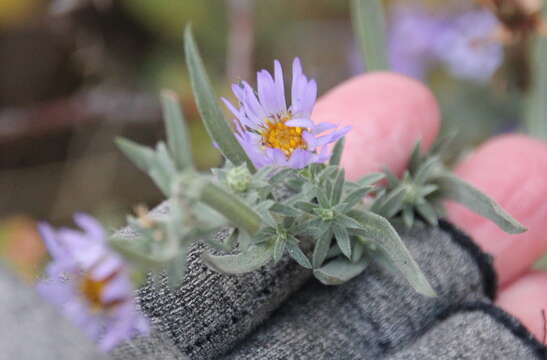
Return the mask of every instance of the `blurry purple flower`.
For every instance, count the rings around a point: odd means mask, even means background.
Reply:
[[[483,82],[488,81],[501,64],[503,59],[503,49],[500,43],[489,40],[489,38],[494,32],[499,23],[493,14],[484,10],[477,10],[464,13],[455,17],[448,28],[443,31],[436,39],[434,47],[435,54],[446,66],[449,71],[455,76],[459,78]]]
[[[148,324],[145,318],[137,311],[133,296],[133,289],[128,270],[121,258],[107,247],[106,236],[100,224],[92,217],[82,214],[74,215],[74,222],[82,228],[84,232],[63,228],[55,231],[50,225],[43,223],[39,225],[39,230],[52,258],[46,269],[47,278],[38,283],[37,290],[47,300],[59,308],[62,313],[91,338],[99,343],[100,348],[104,351],[108,351],[121,342],[136,334],[148,332]]]
[[[236,137],[256,167],[261,167],[271,165],[287,166],[295,168],[302,168],[312,163],[327,161],[330,156],[327,145],[336,141],[345,135],[351,127],[345,127],[320,136],[323,132],[337,128],[336,124],[326,123],[315,124],[311,119],[312,110],[316,100],[317,92],[317,86],[315,80],[309,80],[303,73],[299,58],[294,58],[293,65],[291,95],[291,106],[287,107],[285,95],[283,75],[280,63],[276,60],[274,64],[274,78],[266,69],[257,73],[257,95],[248,83],[244,81],[240,84],[233,84],[232,89],[239,103],[239,108],[234,107],[227,99],[222,99],[226,105],[236,117]]]
[[[422,79],[427,68],[434,60],[434,54],[431,46],[439,32],[442,31],[444,23],[440,18],[433,15],[424,8],[419,6],[400,5],[393,7],[390,16],[388,38],[388,55],[391,69],[413,78]]]

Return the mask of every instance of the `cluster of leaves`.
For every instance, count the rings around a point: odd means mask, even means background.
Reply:
[[[215,249],[203,253],[202,260],[214,270],[232,274],[250,272],[270,262],[278,262],[286,255],[305,268],[312,269],[316,278],[328,285],[340,284],[358,275],[373,261],[397,269],[418,292],[432,297],[435,293],[388,219],[402,214],[407,226],[412,226],[417,215],[433,225],[437,224],[439,199],[445,197],[456,199],[480,213],[490,217],[506,230],[517,232],[519,224],[482,194],[448,173],[436,155],[423,156],[417,146],[411,157],[409,171],[399,180],[392,174],[371,174],[355,182],[348,182],[339,164],[343,149],[343,139],[336,143],[329,164],[312,164],[303,169],[273,167],[255,168],[237,141],[217,102],[189,28],[185,35],[186,58],[198,109],[210,136],[226,159],[224,167],[209,174],[198,173],[194,168],[182,112],[174,94],[167,92],[161,93],[167,131],[167,144],[160,142],[154,150],[123,139],[118,140],[119,147],[137,166],[148,174],[169,200],[169,212],[159,215],[150,214],[140,218],[129,218],[129,223],[140,236],[135,240],[128,241],[120,237],[112,237],[112,244],[143,270],[167,270],[171,286],[178,286],[183,278],[189,246],[200,240]],[[229,232],[220,242],[211,234],[227,227]]]
[[[451,137],[446,137],[433,146],[428,154],[423,154],[420,149],[420,143],[416,144],[411,154],[407,168],[402,177],[398,178],[388,170],[384,172],[387,179],[387,186],[378,194],[371,210],[387,218],[401,216],[405,225],[409,228],[413,226],[416,217],[433,226],[437,226],[439,218],[445,215],[443,201],[449,199],[458,202],[473,211],[489,219],[495,223],[503,230],[509,233],[520,233],[526,230],[522,225],[503,210],[498,204],[474,187],[452,174],[444,165],[442,160],[445,156],[450,143]]]

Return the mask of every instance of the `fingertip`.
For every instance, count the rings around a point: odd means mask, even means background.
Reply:
[[[351,125],[352,129],[346,136],[345,148],[342,163],[350,179],[354,180],[366,174],[382,170],[386,167],[397,173],[403,172],[412,148],[419,139],[424,150],[432,144],[439,130],[439,108],[430,90],[418,81],[394,73],[380,72],[358,76],[347,81],[331,90],[319,100],[311,117],[317,122],[332,122],[342,126]]]
[[[540,341],[543,341],[545,325],[542,311],[547,311],[547,273],[537,271],[528,273],[511,284],[500,292],[496,304],[503,309],[521,321],[526,328]]]
[[[545,177],[547,173],[547,145],[539,141],[523,135],[505,135],[494,138],[480,147],[460,163],[455,170],[456,174],[495,200],[512,216],[524,225],[529,231],[516,235],[506,234],[488,220],[455,203],[447,203],[448,217],[457,225],[470,234],[483,249],[494,256],[494,263],[502,285],[528,269],[535,260],[547,250],[547,235],[544,230],[547,219],[547,184]]]

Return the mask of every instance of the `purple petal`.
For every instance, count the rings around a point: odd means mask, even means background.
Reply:
[[[314,149],[318,146],[316,138],[310,133],[308,131],[304,131],[302,134],[302,136],[307,145],[308,149],[314,150],[312,149]]]
[[[90,238],[91,238],[95,241],[105,243],[106,235],[101,224],[97,220],[90,216],[86,214],[80,213],[74,214],[74,222],[84,230]]]
[[[310,128],[314,126],[313,122],[311,120],[303,118],[297,118],[285,122],[285,125],[291,127],[297,127]]]
[[[39,223],[37,227],[40,234],[47,248],[50,255],[55,259],[60,259],[66,256],[67,253],[65,249],[58,243],[55,232],[49,224],[45,223]]]
[[[325,131],[336,128],[338,126],[332,123],[324,122],[316,125],[312,128],[312,133],[315,134],[319,134]]]
[[[109,302],[118,299],[126,298],[132,296],[133,288],[126,273],[123,273],[123,276],[120,275],[108,282],[101,294],[101,300],[105,302]]]
[[[117,270],[118,270],[123,266],[123,262],[116,256],[112,255],[102,259],[99,264],[94,267],[91,273],[92,278],[99,281],[103,280],[112,274]]]
[[[285,95],[284,86],[283,73],[282,68],[278,60],[274,60],[274,65],[275,90],[277,101],[277,108],[282,112],[286,112],[287,110]]]

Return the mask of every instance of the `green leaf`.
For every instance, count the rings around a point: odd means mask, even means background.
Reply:
[[[503,230],[508,233],[515,234],[525,232],[526,228],[499,206],[496,202],[468,183],[449,173],[437,177],[436,181],[440,189],[441,195],[460,203],[472,211],[491,220]]]
[[[385,195],[381,198],[377,199],[374,203],[371,210],[387,218],[393,217],[396,214],[401,210],[403,205],[403,201],[406,195],[406,188],[403,184],[390,191]]]
[[[343,152],[344,147],[345,139],[346,138],[342,137],[336,143],[332,151],[332,153],[329,162],[330,165],[336,165],[336,166],[340,165],[340,163]]]
[[[368,175],[367,175],[362,178],[356,182],[358,185],[363,186],[368,186],[372,185],[385,178],[385,174],[383,173],[373,173]]]
[[[338,246],[344,255],[349,259],[351,259],[351,250],[352,252],[351,246],[350,237],[346,228],[335,223],[333,226],[333,230],[336,241],[338,245]]]
[[[365,245],[362,239],[361,241],[358,237],[358,240],[354,241],[354,244],[352,252],[352,256],[351,261],[354,263],[358,262],[363,256],[365,249]]]
[[[299,201],[294,204],[294,207],[304,211],[310,214],[315,214],[315,210],[317,209],[317,206],[311,203],[300,201]]]
[[[286,246],[287,246],[287,250],[290,256],[300,265],[305,268],[310,269],[312,268],[312,265],[307,257],[297,244],[296,244],[292,242],[288,242]]]
[[[434,156],[429,158],[419,166],[414,176],[414,183],[420,185],[424,184],[429,179],[434,176],[435,171],[438,170],[441,166],[439,158],[436,156]]]
[[[416,210],[429,224],[433,226],[437,226],[438,224],[438,218],[434,208],[426,201],[425,203],[419,204],[416,205]]]
[[[280,261],[285,251],[286,245],[287,242],[285,238],[279,237],[276,240],[274,245],[273,258],[274,263],[276,263]]]
[[[234,255],[230,255],[218,256],[207,253],[202,253],[202,261],[212,269],[218,272],[230,274],[242,274],[256,270],[268,263],[272,258],[273,252],[271,247],[261,246],[252,246],[247,251]]]
[[[186,272],[187,266],[187,252],[185,248],[181,248],[181,250],[177,256],[170,262],[167,268],[167,275],[168,285],[171,289],[175,289],[182,284],[183,279]]]
[[[166,130],[167,142],[171,155],[179,171],[193,166],[192,160],[191,145],[190,139],[182,111],[180,107],[178,97],[173,91],[167,90],[163,90],[161,93],[161,99]]]
[[[436,296],[435,292],[406,247],[395,230],[388,221],[384,218],[371,212],[355,211],[350,212],[351,216],[360,222],[364,230],[363,235],[366,239],[373,240],[378,247],[383,251],[393,264],[414,288],[418,292],[427,296]]]
[[[270,209],[271,211],[282,214],[283,215],[291,217],[295,217],[300,216],[301,212],[292,207],[279,203],[275,203]]]
[[[414,223],[414,210],[412,206],[410,205],[405,205],[402,210],[402,213],[403,221],[405,225],[408,229],[412,228],[412,227]]]
[[[350,210],[358,204],[362,202],[365,195],[371,191],[371,187],[362,187],[353,191],[346,197],[341,205],[341,208],[342,212],[346,212]]]
[[[206,72],[200,55],[192,34],[191,27],[187,26],[185,32],[185,55],[191,82],[195,97],[198,110],[206,128],[211,138],[218,146],[223,155],[235,165],[240,165],[245,162],[251,172],[255,172],[255,167],[237,140],[232,129],[225,119],[221,110],[218,105],[216,97]]]
[[[411,153],[408,164],[407,168],[414,174],[418,167],[421,162],[422,157],[421,152],[421,142],[422,141],[418,140],[415,145]]]
[[[527,131],[530,135],[539,137],[547,141],[547,39],[543,36],[537,36],[533,39],[532,60],[532,73],[534,77],[532,87],[528,92],[525,104],[525,116]],[[547,6],[544,6],[543,17],[547,16]]]
[[[330,246],[332,238],[332,232],[330,228],[326,231],[316,240],[314,250],[312,256],[312,263],[314,268],[319,268],[323,263],[327,256]]]
[[[352,21],[354,32],[359,41],[365,65],[366,71],[383,71],[389,69],[386,52],[387,48],[385,38],[385,27],[384,12],[381,0],[351,0],[351,9]]]
[[[226,191],[220,187],[212,183],[208,182],[203,183],[203,179],[197,178],[194,180],[199,183],[197,187],[200,192],[199,196],[201,201],[205,204],[221,214],[233,224],[237,227],[246,230],[251,236],[257,233],[262,225],[262,218],[257,212],[246,204],[238,197]]]
[[[332,206],[333,205],[335,205],[339,203],[342,196],[345,180],[345,173],[344,169],[339,169],[336,175],[334,185],[331,191],[331,195],[330,197]]]
[[[343,258],[337,258],[330,261],[321,267],[313,271],[316,278],[322,283],[326,285],[340,285],[357,276],[363,272],[369,263],[364,259],[360,260],[359,262],[355,263]]]
[[[123,138],[117,138],[115,142],[119,149],[141,170],[148,173],[150,169],[154,162],[155,155],[154,151],[150,148],[145,146],[140,145],[130,140]]]

